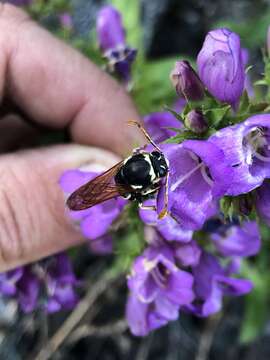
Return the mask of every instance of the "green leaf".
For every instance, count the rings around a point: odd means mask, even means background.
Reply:
[[[192,139],[200,139],[200,136],[191,131],[187,130],[188,131],[184,131],[166,140],[164,143],[173,143],[177,144],[181,143],[185,140]]]
[[[220,124],[231,108],[231,106],[229,105],[222,105],[224,106],[213,108],[207,109],[203,109],[203,114],[207,117],[209,126],[213,128],[218,128]]]
[[[240,337],[240,341],[243,343],[247,343],[255,340],[257,336],[261,333],[265,324],[265,321],[268,315],[269,287],[269,279],[270,281],[269,271],[260,272],[257,267],[244,262],[242,274],[253,282],[254,287],[251,293],[246,296],[245,309],[245,313],[241,328]]]
[[[135,64],[135,68],[133,73],[134,77],[134,88],[132,91],[133,98],[140,112],[144,114],[155,111],[161,111],[164,107],[165,104],[171,104],[175,99],[175,91],[170,82],[169,76],[170,72],[173,67],[175,62],[178,58],[168,58],[157,61],[147,61]]]

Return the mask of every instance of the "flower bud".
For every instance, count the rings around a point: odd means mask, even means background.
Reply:
[[[185,127],[189,129],[195,133],[200,134],[206,131],[208,127],[206,120],[201,111],[197,110],[191,110],[187,115],[185,119]]]
[[[198,73],[200,78],[210,93],[219,100],[231,104],[235,108],[244,89],[245,73],[242,57],[242,51],[239,36],[227,29],[218,29],[209,32],[206,37],[202,48],[197,58]]]
[[[120,45],[125,45],[125,31],[122,25],[122,20],[121,15],[114,7],[109,5],[102,8],[98,14],[97,19],[97,31],[98,41],[101,48],[103,52],[108,51],[106,50],[114,49]]]
[[[194,100],[194,101],[203,99],[204,93],[204,88],[202,83],[196,73],[191,66],[188,61],[177,61],[174,68],[171,72],[170,77],[172,83],[175,88],[178,95],[185,98],[189,100]]]
[[[125,34],[125,30],[123,27],[121,14],[112,6],[108,5],[103,7],[98,14],[96,27],[97,29],[97,35],[99,44],[104,56],[108,62],[108,69],[110,72],[114,72],[118,74],[122,80],[123,80],[127,83],[129,82],[131,73],[131,65],[135,59],[137,50],[132,48],[126,44]]]

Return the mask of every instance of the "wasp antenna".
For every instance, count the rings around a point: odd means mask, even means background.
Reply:
[[[151,138],[150,136],[142,125],[138,122],[134,120],[129,120],[128,123],[130,125],[134,125],[138,127],[142,132],[147,140],[160,152],[162,152],[160,148],[157,145]]]

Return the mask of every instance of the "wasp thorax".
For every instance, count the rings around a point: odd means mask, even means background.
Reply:
[[[156,192],[159,187],[159,184],[162,177],[166,176],[168,169],[166,161],[163,154],[157,151],[150,153],[139,153],[132,156],[125,160],[124,164],[115,176],[115,180],[116,184],[127,185],[134,191],[132,196],[128,198],[139,200],[139,199],[148,197],[152,195]]]

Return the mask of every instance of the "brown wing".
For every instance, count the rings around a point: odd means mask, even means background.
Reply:
[[[81,210],[89,208],[100,203],[118,196],[123,194],[129,189],[125,189],[123,185],[119,186],[112,183],[112,179],[117,173],[123,164],[123,161],[121,161],[105,172],[83,185],[72,193],[67,200],[67,206],[72,210]]]

